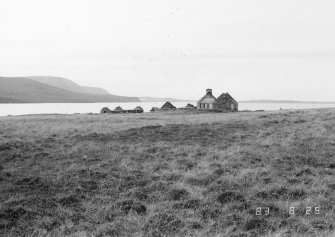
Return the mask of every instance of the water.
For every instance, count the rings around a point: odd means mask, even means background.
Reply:
[[[113,110],[116,106],[120,106],[124,109],[133,109],[139,105],[147,112],[153,107],[161,107],[165,102],[136,102],[134,103],[44,103],[22,104],[0,104],[0,116],[15,115],[40,114],[63,114],[86,113],[99,113],[102,107],[107,107]],[[239,110],[270,110],[289,109],[298,109],[321,108],[335,108],[335,104],[312,104],[268,103],[239,103]],[[172,104],[176,106],[177,108],[185,106],[188,102],[173,102]],[[195,106],[196,102],[190,102]]]

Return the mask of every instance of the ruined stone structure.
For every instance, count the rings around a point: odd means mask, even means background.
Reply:
[[[134,108],[134,112],[135,111],[138,113],[143,113],[144,111],[142,107],[138,106]]]
[[[214,97],[212,93],[212,89],[206,89],[206,93],[197,103],[197,109],[200,110],[210,110],[222,112],[227,111],[238,111],[238,104],[236,100],[231,96],[227,93],[223,93],[217,98]]]
[[[177,109],[184,110],[194,110],[197,108],[195,106],[189,103],[184,107],[179,108]]]
[[[119,106],[118,106],[113,110],[111,110],[107,107],[103,107],[100,112],[102,114],[108,114],[129,113],[142,113],[144,112],[143,108],[142,108],[139,106],[138,105],[135,109],[131,110],[124,110]]]
[[[122,112],[123,111],[122,107],[118,106],[113,110],[116,112]]]
[[[213,104],[213,109],[219,111],[238,111],[238,105],[237,101],[230,96],[229,93],[222,93],[215,101]]]
[[[206,93],[197,103],[197,109],[204,110],[212,110],[213,108],[213,104],[216,99],[212,94],[212,89],[206,89]]]
[[[107,107],[103,107],[100,112],[100,113],[104,114],[109,113],[112,111]]]

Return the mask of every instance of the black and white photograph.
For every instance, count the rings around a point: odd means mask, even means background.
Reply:
[[[0,0],[0,237],[335,237],[335,0]]]

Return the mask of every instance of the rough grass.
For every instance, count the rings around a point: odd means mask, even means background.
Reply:
[[[57,115],[4,117],[0,118],[0,233],[5,236],[263,236],[271,237],[288,236],[315,236],[319,237],[334,236],[335,216],[333,210],[335,202],[335,109],[213,114],[171,113],[160,113],[117,115]],[[289,207],[296,207],[294,216],[289,214]],[[311,215],[306,215],[306,207],[313,207]],[[255,215],[258,207],[262,207],[262,216]],[[320,207],[320,214],[315,214],[315,207]],[[270,215],[264,214],[267,207]]]

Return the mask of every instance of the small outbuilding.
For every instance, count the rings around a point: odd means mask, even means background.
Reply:
[[[189,103],[184,107],[182,107],[179,109],[186,110],[190,110],[195,109],[197,108],[193,105]]]
[[[100,112],[102,114],[111,113],[111,110],[107,107],[103,107]]]
[[[134,111],[137,113],[143,113],[143,111],[144,111],[142,107],[138,106],[134,108]]]
[[[190,109],[194,109],[197,108],[193,105],[189,103],[184,107]]]
[[[173,105],[172,105],[169,101],[165,103],[161,108],[161,110],[176,110],[176,107]]]
[[[122,112],[124,110],[119,106],[118,106],[113,110],[116,112]]]
[[[161,110],[157,107],[152,107],[150,111],[152,112]]]

